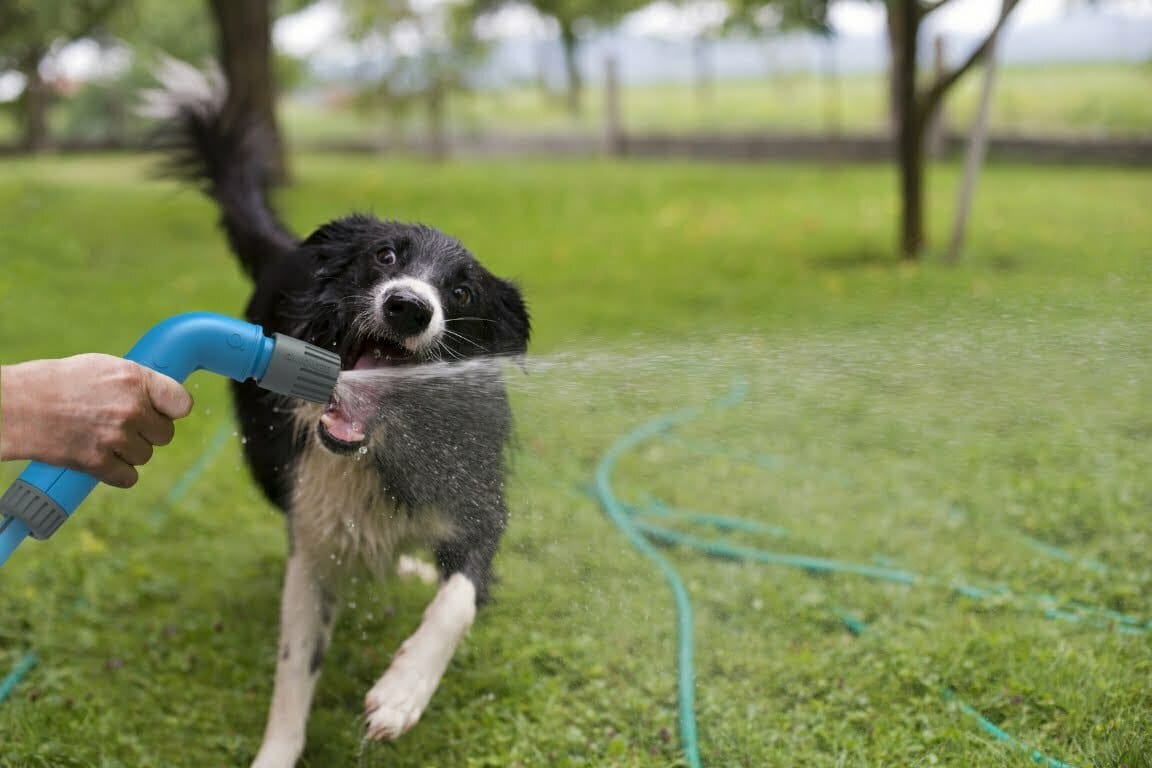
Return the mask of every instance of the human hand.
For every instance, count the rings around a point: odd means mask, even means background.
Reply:
[[[81,471],[111,485],[126,488],[138,481],[137,467],[152,459],[154,447],[169,444],[175,433],[174,420],[188,415],[193,401],[186,389],[173,379],[121,358],[100,354],[83,354],[67,358],[31,361],[0,368],[0,460],[28,459]]]

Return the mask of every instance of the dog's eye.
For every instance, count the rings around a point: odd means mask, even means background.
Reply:
[[[394,265],[397,260],[397,256],[394,250],[390,248],[385,248],[376,255],[382,265],[389,266]]]
[[[462,306],[466,306],[471,302],[473,295],[471,290],[465,286],[459,286],[453,289],[452,294],[457,303]]]

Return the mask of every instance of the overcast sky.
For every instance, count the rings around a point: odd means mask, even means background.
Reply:
[[[332,2],[320,2],[301,12],[280,19],[275,25],[274,36],[278,49],[297,56],[310,56],[322,51],[326,57],[346,57],[355,53],[342,41],[340,14]],[[719,0],[704,0],[687,8],[663,0],[628,17],[622,28],[629,34],[681,38],[690,36],[697,27],[714,19],[724,6]],[[989,29],[1000,6],[1000,0],[954,0],[932,17],[935,31],[945,33],[975,33]],[[862,0],[838,0],[832,4],[832,23],[841,35],[875,35],[883,29],[884,17],[882,3]],[[525,7],[508,8],[485,25],[481,32],[486,38],[553,37],[554,31],[550,24]],[[54,72],[78,79],[90,75],[101,66],[118,66],[117,62],[102,58],[96,45],[81,43],[68,47],[54,63]],[[1038,24],[1057,18],[1074,0],[1022,0],[1010,23],[1017,28]],[[1152,0],[1107,0],[1108,12],[1152,17]],[[21,90],[23,78],[11,73],[0,77],[0,102],[15,98]],[[446,0],[411,0],[415,3],[437,4]]]
[[[277,22],[275,34],[277,46],[291,54],[308,55],[336,43],[339,37],[340,16],[334,5],[323,2]],[[685,10],[670,2],[659,2],[630,16],[624,26],[629,33],[677,37],[689,36],[700,22],[713,15],[705,2],[695,9]],[[1000,0],[954,0],[932,17],[936,29],[941,32],[966,33],[980,32],[990,27],[1000,7]],[[883,29],[884,12],[881,4],[862,0],[840,0],[832,4],[832,22],[837,31],[846,35],[871,35]],[[511,8],[501,13],[495,23],[487,25],[487,37],[543,37],[552,35],[551,28],[527,8]],[[1013,26],[1025,26],[1049,21],[1063,13],[1069,0],[1023,0],[1013,14]],[[1152,16],[1152,0],[1111,0],[1108,7],[1118,12]]]

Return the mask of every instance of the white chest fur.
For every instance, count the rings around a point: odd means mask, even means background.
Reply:
[[[351,456],[333,454],[313,440],[304,451],[297,465],[292,511],[292,528],[295,546],[309,553],[316,561],[346,568],[359,561],[380,575],[391,572],[396,558],[404,548],[423,546],[451,537],[454,527],[437,509],[411,510],[398,504],[388,493],[370,455],[355,454]]]

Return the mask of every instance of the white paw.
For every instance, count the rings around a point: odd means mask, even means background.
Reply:
[[[397,575],[401,577],[414,576],[426,584],[435,584],[439,582],[440,576],[439,572],[435,566],[417,558],[407,555],[401,555],[398,560],[396,570]]]
[[[394,740],[415,725],[434,692],[438,680],[424,673],[415,666],[398,658],[365,697],[366,737],[373,740]]]
[[[260,751],[252,764],[251,768],[293,768],[303,748],[303,744],[299,742],[286,740],[276,740],[274,741],[265,741],[262,745]]]

